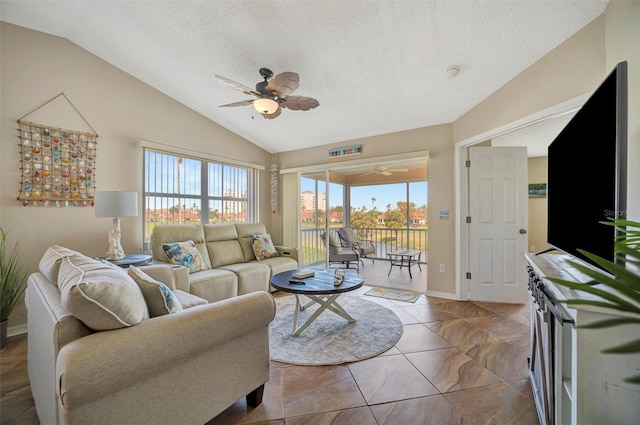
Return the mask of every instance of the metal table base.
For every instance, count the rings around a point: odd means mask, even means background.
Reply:
[[[295,294],[296,301],[293,324],[293,336],[298,336],[327,309],[346,319],[349,323],[353,323],[357,321],[343,309],[336,300],[342,294],[338,293],[330,295],[319,295],[305,294],[305,296],[312,300],[305,304],[302,304],[299,294]],[[315,304],[319,304],[321,306],[298,328],[298,320],[299,312],[302,311]]]

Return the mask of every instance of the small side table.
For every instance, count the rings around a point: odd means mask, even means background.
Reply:
[[[141,266],[151,262],[152,256],[148,254],[130,254],[118,260],[107,260],[101,257],[101,261],[102,260],[108,261],[113,264],[123,268],[127,268],[130,266]]]
[[[409,269],[410,278],[412,278],[411,270],[411,266],[417,264],[421,271],[420,260],[422,252],[421,250],[402,250],[393,251],[386,253],[390,261],[390,267],[388,275],[389,276],[391,272],[393,265],[401,268],[405,267]]]

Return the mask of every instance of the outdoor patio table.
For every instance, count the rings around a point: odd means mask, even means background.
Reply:
[[[389,276],[391,272],[393,265],[401,268],[405,267],[409,269],[410,278],[412,278],[411,270],[411,266],[418,264],[419,269],[422,270],[420,264],[420,260],[422,252],[421,250],[406,250],[402,249],[404,250],[399,250],[388,252],[387,255],[390,261],[390,267],[388,275]]]

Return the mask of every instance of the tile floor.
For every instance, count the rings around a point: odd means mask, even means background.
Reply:
[[[208,425],[258,424],[263,425],[330,425],[513,424],[538,424],[527,372],[528,341],[528,306],[520,305],[451,301],[423,296],[414,304],[366,296],[367,300],[380,303],[393,310],[404,324],[404,334],[395,346],[379,356],[359,362],[336,366],[297,366],[273,362],[271,378],[266,386],[263,403],[255,409],[247,407],[243,399],[209,422]],[[1,424],[39,424],[31,396],[26,369],[26,334],[10,338],[0,357],[2,369]],[[366,287],[349,294],[363,297]]]
[[[374,358],[338,366],[299,366],[273,362],[271,379],[265,389],[263,404],[254,409],[248,409],[243,399],[212,420],[207,425],[257,424],[264,425],[389,425],[452,424],[539,424],[527,373],[527,359],[529,347],[528,306],[477,302],[459,302],[422,296],[416,303],[399,302],[362,295],[370,288],[364,287],[344,296],[361,296],[390,308],[399,316],[404,326],[403,336],[393,348]]]

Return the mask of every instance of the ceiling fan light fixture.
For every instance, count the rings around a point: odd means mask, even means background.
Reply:
[[[260,113],[266,115],[273,114],[278,110],[279,106],[275,100],[267,98],[260,98],[253,101],[253,105],[256,110]]]

